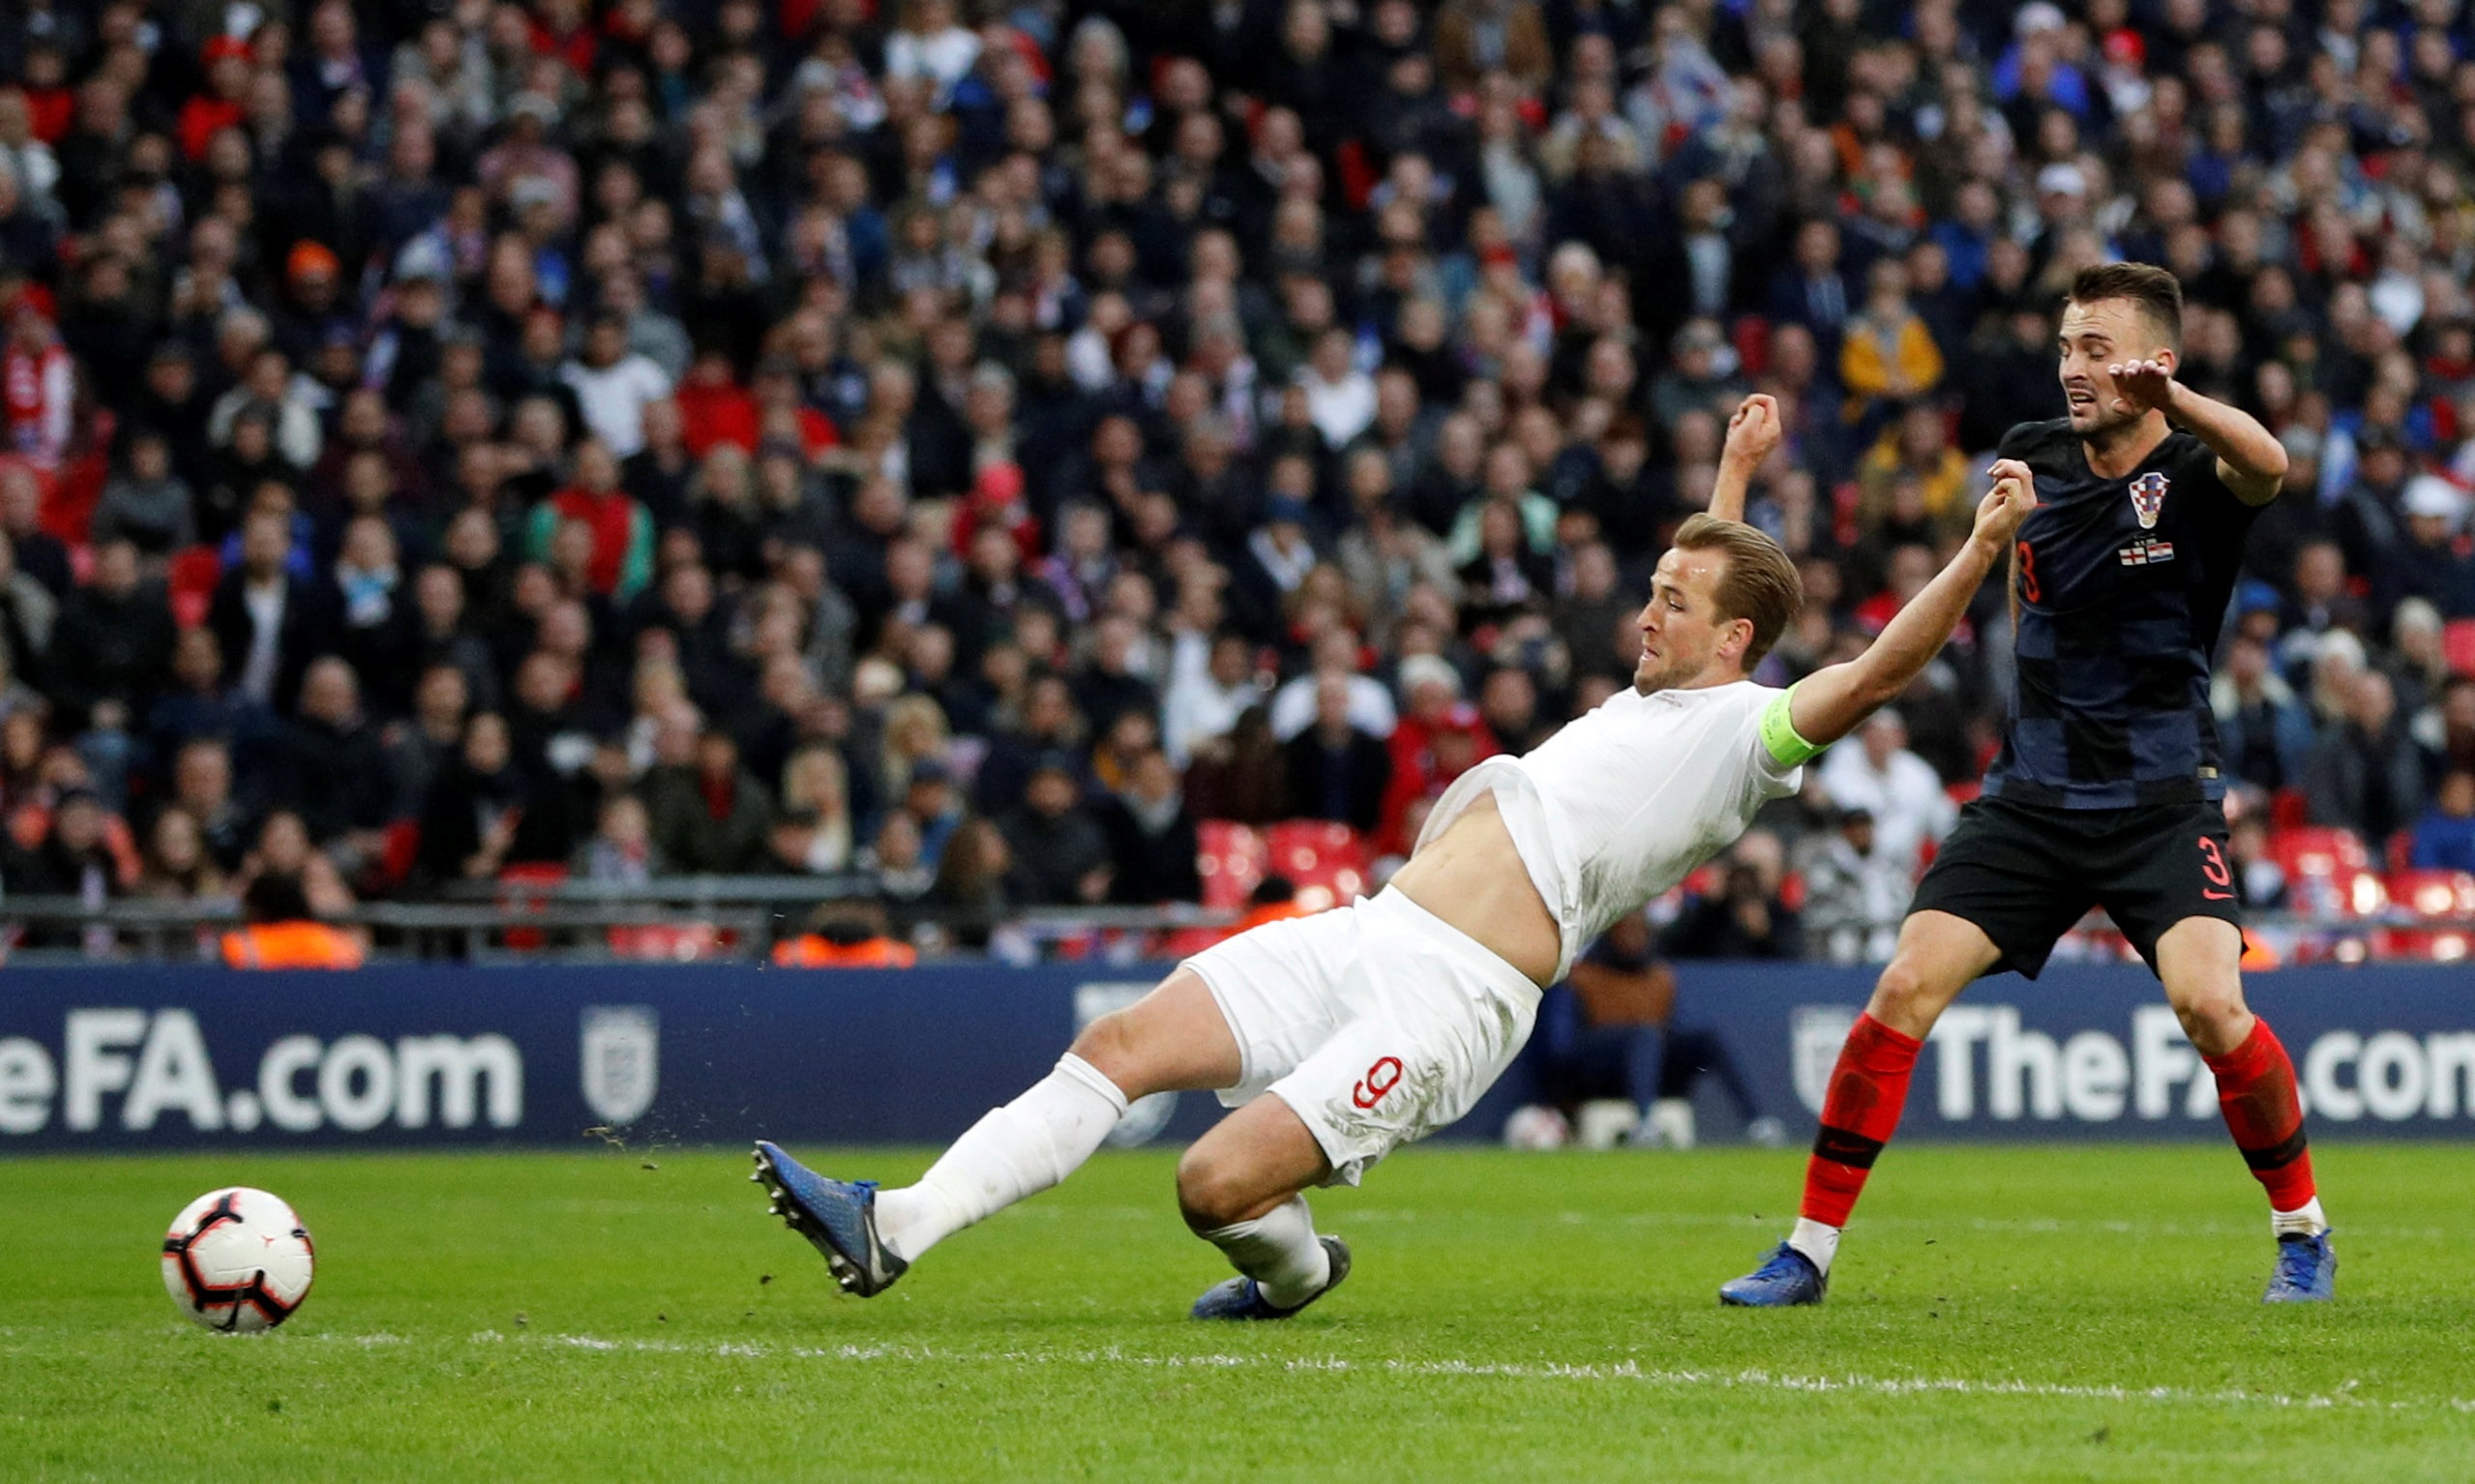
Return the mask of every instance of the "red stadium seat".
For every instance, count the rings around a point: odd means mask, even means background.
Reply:
[[[2371,958],[2385,962],[2452,963],[2464,961],[2475,946],[2475,935],[2461,930],[2400,929],[2382,929],[2373,935],[2371,945]]]
[[[2475,874],[2459,871],[2433,870],[2401,870],[2391,873],[2386,883],[2390,903],[2415,917],[2427,920],[2475,921]]]
[[[539,889],[555,886],[567,880],[568,869],[560,863],[522,863],[504,867],[498,875],[498,905],[503,915],[513,917],[538,912],[548,905],[548,893]],[[502,934],[505,947],[529,952],[543,948],[548,940],[539,928],[511,926]]]
[[[2387,906],[2388,894],[2362,840],[2348,829],[2324,826],[2305,826],[2272,832],[2269,842],[2269,857],[2284,871],[2289,886],[2290,906],[2308,916],[2336,920],[2374,916]]]
[[[1269,870],[1290,879],[1297,888],[1297,905],[1308,911],[1319,911],[1354,899],[1364,892],[1371,874],[1371,858],[1364,841],[1348,825],[1334,821],[1293,820],[1270,825],[1265,833]]]
[[[2269,841],[2269,855],[2292,877],[2304,876],[2330,876],[2341,868],[2366,869],[2372,863],[2363,841],[2354,832],[2341,827],[2306,825],[2274,830]]]
[[[639,961],[691,963],[714,958],[724,947],[723,936],[712,923],[660,923],[611,926],[605,936],[613,957]]]
[[[1198,868],[1202,882],[1203,905],[1223,908],[1242,907],[1268,871],[1269,851],[1263,835],[1253,827],[1225,820],[1203,820],[1198,823]]]

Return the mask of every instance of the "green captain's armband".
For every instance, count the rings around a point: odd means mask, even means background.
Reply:
[[[1796,687],[1792,685],[1780,693],[1767,705],[1760,719],[1760,736],[1766,748],[1775,762],[1782,767],[1799,767],[1823,750],[1809,742],[1797,732],[1792,720],[1790,705]]]

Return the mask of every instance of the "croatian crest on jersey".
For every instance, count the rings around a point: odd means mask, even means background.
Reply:
[[[2149,470],[2129,482],[2129,492],[2140,529],[2155,529],[2161,514],[2162,501],[2170,485],[2166,474]]]

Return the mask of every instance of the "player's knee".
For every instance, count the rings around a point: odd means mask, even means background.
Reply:
[[[1918,1035],[1909,1027],[1920,1025],[1929,1028],[1951,996],[1922,972],[1913,958],[1900,954],[1885,966],[1877,981],[1867,1011],[1874,1019],[1894,1028]]]
[[[1127,1011],[1120,1010],[1098,1017],[1085,1026],[1072,1043],[1069,1052],[1096,1070],[1124,1085],[1124,1077],[1135,1057],[1137,1038]]]
[[[1235,1160],[1215,1150],[1205,1141],[1189,1146],[1180,1159],[1177,1171],[1177,1193],[1180,1211],[1191,1230],[1201,1234],[1249,1219],[1260,1200]]]
[[[2198,1050],[2211,1054],[2220,1054],[2237,1045],[2249,1025],[2250,1014],[2238,984],[2228,983],[2209,985],[2172,996],[2173,1008],[2186,1034]]]

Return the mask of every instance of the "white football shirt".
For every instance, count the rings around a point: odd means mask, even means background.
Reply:
[[[1441,835],[1478,796],[1490,789],[1533,882],[1561,926],[1559,978],[1566,976],[1580,950],[1621,916],[1637,909],[1737,839],[1762,805],[1800,788],[1803,761],[1814,752],[1786,726],[1785,692],[1743,681],[1709,688],[1619,693],[1522,757],[1495,757],[1468,770],[1441,796],[1420,832],[1418,847]]]

